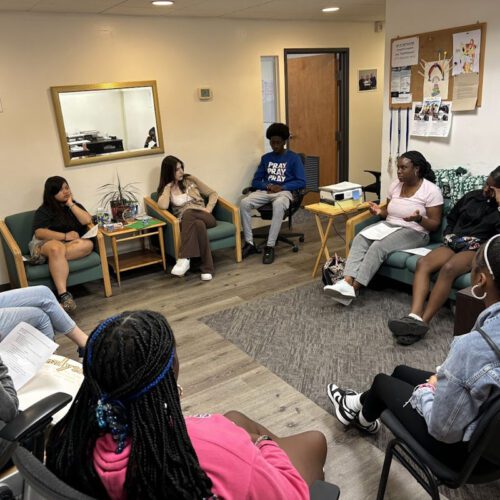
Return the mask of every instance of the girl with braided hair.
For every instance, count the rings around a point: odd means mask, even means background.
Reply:
[[[407,151],[398,158],[397,169],[397,179],[393,181],[389,188],[387,204],[383,207],[369,201],[370,213],[386,220],[372,225],[384,224],[396,230],[380,240],[371,240],[361,232],[354,238],[345,266],[343,279],[332,285],[325,286],[324,291],[340,304],[349,305],[356,296],[361,288],[367,286],[384,261],[391,252],[425,246],[429,243],[429,233],[439,228],[441,223],[443,200],[442,192],[435,184],[435,175],[429,163],[419,151]]]
[[[308,484],[321,477],[326,454],[326,443],[323,435],[312,431],[280,440],[243,415],[236,412],[220,415],[206,415],[198,417],[183,417],[177,383],[179,367],[174,336],[169,324],[161,314],[150,311],[123,312],[106,320],[90,334],[84,357],[84,381],[67,415],[54,428],[49,437],[47,452],[47,466],[60,478],[78,490],[99,499],[197,499],[228,498],[309,499]],[[284,450],[291,449],[290,460]]]

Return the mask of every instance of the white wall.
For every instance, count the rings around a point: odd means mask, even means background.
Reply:
[[[383,106],[384,112],[382,154],[383,175],[382,180],[384,193],[386,191],[391,179],[395,177],[395,172],[388,172],[389,139],[390,115],[388,101],[390,70],[390,39],[395,37],[473,24],[477,21],[487,22],[486,46],[482,101],[482,106],[474,111],[454,113],[451,132],[449,138],[410,138],[409,148],[421,151],[435,168],[447,168],[459,165],[465,166],[475,173],[488,173],[500,163],[500,156],[498,152],[498,113],[500,109],[500,94],[499,89],[500,71],[500,11],[498,2],[494,0],[477,0],[472,4],[466,0],[418,0],[386,0],[386,57],[385,86]]]
[[[183,158],[188,171],[199,176],[230,200],[238,202],[241,187],[247,184],[263,151],[260,56],[278,55],[280,63],[281,119],[285,119],[284,107],[283,48],[350,48],[350,155],[351,179],[365,182],[371,179],[361,171],[377,164],[380,156],[381,112],[382,92],[357,93],[357,70],[361,68],[383,68],[384,34],[374,32],[373,23],[277,22],[195,19],[161,19],[137,17],[2,13],[0,20],[0,67],[4,69],[0,83],[0,98],[3,108],[0,118],[0,163],[2,170],[2,196],[0,200],[0,217],[36,207],[41,201],[43,181],[50,175],[63,175],[68,179],[76,198],[93,212],[97,206],[96,187],[112,181],[117,170],[123,183],[140,181],[143,193],[150,193],[156,187],[161,156],[150,156],[68,168],[64,168],[49,90],[51,86],[107,82],[157,80],[166,152]],[[201,102],[197,99],[197,87],[210,86],[214,93],[213,101]],[[9,280],[0,254],[0,284]]]

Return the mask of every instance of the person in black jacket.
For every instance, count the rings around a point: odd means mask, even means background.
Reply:
[[[402,318],[389,320],[389,328],[400,344],[408,345],[417,341],[425,335],[429,329],[429,323],[447,299],[456,278],[471,270],[472,262],[477,249],[493,235],[500,233],[500,166],[491,172],[483,189],[469,192],[458,201],[447,216],[447,226],[444,231],[442,245],[418,260],[413,285],[413,293],[411,311],[409,315]],[[439,274],[426,305],[425,301],[430,291],[430,276],[438,270]]]

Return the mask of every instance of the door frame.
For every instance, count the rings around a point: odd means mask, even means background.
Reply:
[[[285,88],[285,104],[286,122],[288,123],[289,114],[288,91],[288,67],[287,56],[295,54],[335,54],[338,62],[337,83],[339,131],[336,135],[338,150],[338,178],[339,182],[348,180],[349,176],[349,136],[348,132],[349,128],[349,48],[293,48],[289,49],[284,49],[284,66]]]

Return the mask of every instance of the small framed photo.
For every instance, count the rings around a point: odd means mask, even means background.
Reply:
[[[377,89],[377,69],[368,69],[364,70],[358,70],[358,91],[372,91]]]

